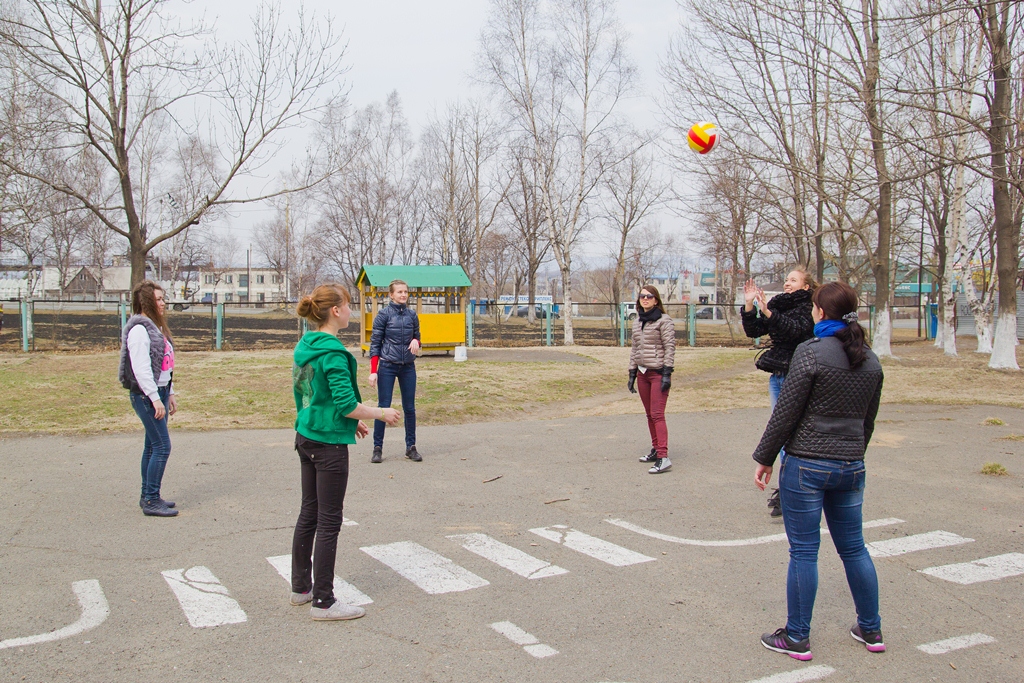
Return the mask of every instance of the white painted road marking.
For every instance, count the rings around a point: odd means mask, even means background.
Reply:
[[[940,548],[974,542],[974,539],[962,537],[956,534],[940,530],[921,534],[875,542],[866,544],[871,557],[892,557],[919,551]]]
[[[335,575],[333,587],[335,598],[345,604],[360,606],[373,603],[372,599],[367,596],[354,586]],[[291,555],[281,555],[283,556],[266,557],[268,561],[286,581],[291,587]]]
[[[13,638],[0,641],[0,649],[32,645],[59,640],[73,636],[96,627],[103,623],[109,615],[109,607],[101,587],[97,580],[84,580],[72,583],[72,589],[76,596],[81,608],[81,615],[77,621],[69,625],[51,632],[32,636]]]
[[[510,622],[506,621],[492,624],[489,626],[498,633],[504,636],[516,644],[522,646],[525,651],[535,657],[540,658],[549,657],[558,654],[558,651],[545,644],[540,643],[536,637]]]
[[[345,518],[343,516],[343,520],[342,525],[345,526],[356,526],[359,524],[351,519]]]
[[[210,570],[203,566],[197,566],[187,570],[182,569],[162,571],[162,574],[177,598],[190,624],[195,628],[213,627],[247,621],[246,614]]]
[[[817,665],[777,674],[751,681],[748,683],[803,683],[809,681],[819,680],[828,676],[836,671],[833,667]]]
[[[532,533],[611,565],[616,566],[626,566],[655,560],[656,559],[625,548],[567,527],[563,525],[554,525],[549,527],[530,529]]]
[[[489,585],[489,582],[461,567],[450,560],[414,542],[398,542],[390,544],[362,547],[361,550],[390,567],[402,576],[415,584],[429,594],[439,594],[469,590]]]
[[[448,538],[460,543],[462,547],[508,570],[528,579],[539,579],[568,573],[568,570],[562,568],[534,557],[518,549],[500,542],[484,534],[478,533],[447,536]]]
[[[982,633],[976,633],[968,635],[955,637],[917,646],[917,649],[931,655],[938,655],[983,644],[994,643],[997,639]]]
[[[785,533],[743,539],[721,540],[703,540],[682,538],[650,530],[620,519],[607,519],[606,522],[643,535],[661,540],[679,544],[710,547],[730,547],[756,545],[783,541],[787,538]],[[896,518],[887,518],[864,522],[862,526],[864,529],[904,523],[904,520]],[[821,528],[821,534],[829,534],[828,528]]]
[[[972,562],[953,564],[923,569],[919,572],[948,581],[966,585],[981,582],[1001,579],[1024,574],[1024,554],[1018,553],[1011,553],[977,560]]]

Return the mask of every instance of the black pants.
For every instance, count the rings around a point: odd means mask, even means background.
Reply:
[[[292,551],[292,591],[298,593],[313,592],[313,606],[328,607],[335,602],[333,591],[338,536],[343,520],[343,505],[349,471],[348,446],[321,443],[296,434],[295,447],[300,457],[302,499],[301,508],[294,532]]]

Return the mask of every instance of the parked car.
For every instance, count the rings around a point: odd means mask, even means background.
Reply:
[[[207,304],[213,303],[213,296],[210,292],[201,298],[200,303]]]
[[[172,310],[180,312],[189,309],[189,303],[172,303]]]
[[[535,317],[537,318],[546,319],[546,310],[541,304],[535,304]],[[516,315],[518,317],[527,317],[529,306],[521,306],[517,308]],[[556,311],[552,311],[552,319],[559,319],[559,313]]]
[[[698,310],[695,314],[695,318],[700,319],[715,319],[714,308],[709,306]]]

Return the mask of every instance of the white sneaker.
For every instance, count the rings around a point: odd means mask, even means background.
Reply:
[[[365,611],[362,607],[348,605],[337,601],[328,608],[323,608],[311,607],[311,615],[313,620],[347,620],[359,618],[365,615]]]
[[[672,466],[670,459],[667,456],[662,458],[658,458],[654,461],[654,465],[647,471],[651,474],[659,474],[668,471]]]

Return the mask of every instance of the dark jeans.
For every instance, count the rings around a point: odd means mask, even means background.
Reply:
[[[665,420],[665,408],[667,401],[668,393],[661,390],[662,374],[656,370],[648,369],[646,373],[638,373],[636,386],[645,409],[652,445],[658,458],[663,458],[668,456],[667,448],[668,440],[667,424]]]
[[[145,429],[145,439],[141,462],[141,474],[142,480],[141,495],[146,500],[154,500],[160,497],[162,479],[171,450],[171,445],[167,424],[167,413],[161,421],[156,419],[153,404],[147,396],[134,392],[129,394],[132,406],[139,417]],[[166,410],[168,410],[169,387],[159,387],[159,397]]]
[[[313,592],[313,606],[328,607],[335,602],[333,591],[338,536],[343,520],[343,506],[347,485],[349,466],[347,445],[327,444],[308,439],[297,433],[295,443],[301,466],[302,504],[293,535],[292,558],[292,591],[298,593]]]
[[[786,373],[776,372],[769,377],[770,410],[773,412],[786,377]],[[783,458],[785,454],[784,446],[779,453],[779,459]],[[781,461],[779,465],[781,468]]]
[[[862,529],[862,507],[865,482],[865,469],[863,461],[845,461],[801,458],[790,453],[783,459],[780,477],[780,497],[786,533],[790,544],[790,558],[787,580],[788,621],[786,627],[791,637],[800,640],[808,637],[818,581],[817,557],[820,544],[820,519],[823,511],[833,541],[843,564],[857,612],[857,622],[863,631],[878,631],[881,623],[878,611],[878,586],[875,568],[864,543]]]
[[[391,407],[395,381],[397,379],[401,396],[404,418],[406,449],[416,444],[415,392],[416,388],[416,372],[414,363],[402,364],[390,363],[381,359],[378,365],[377,391],[379,407]],[[373,442],[375,447],[383,446],[385,427],[385,423],[380,420],[374,420]]]

